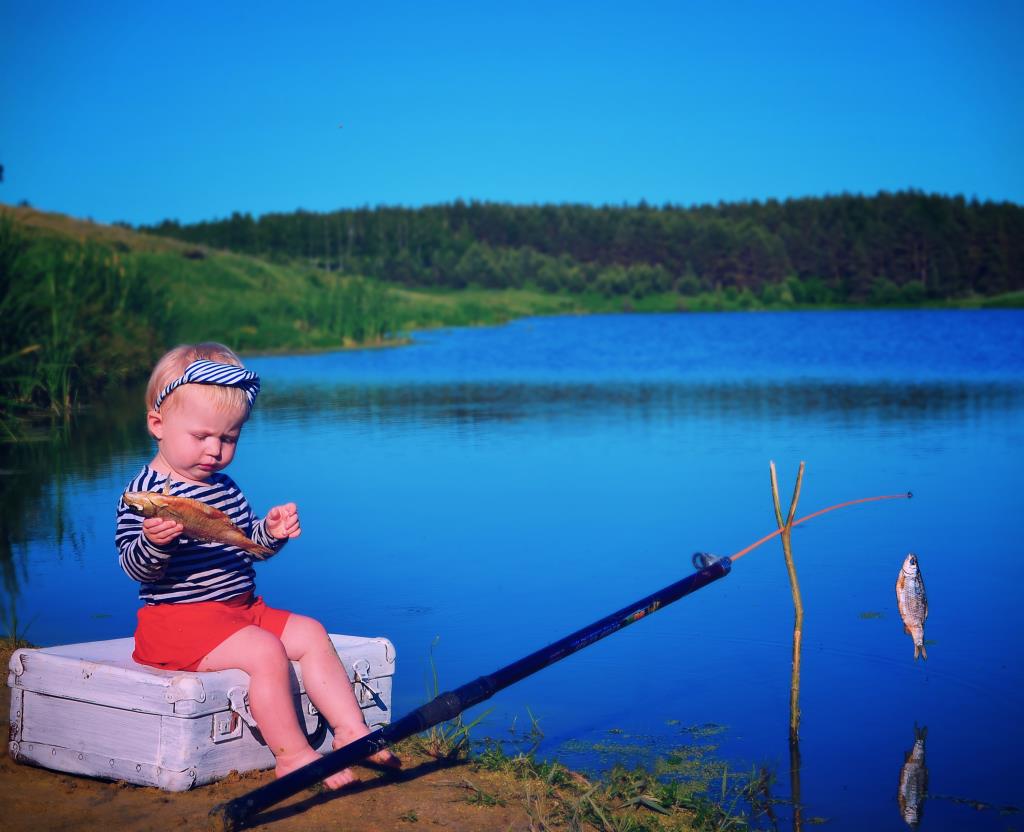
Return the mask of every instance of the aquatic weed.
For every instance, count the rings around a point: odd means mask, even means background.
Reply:
[[[666,832],[670,830],[694,829],[712,832],[732,832],[748,828],[747,818],[736,808],[742,803],[750,803],[750,794],[758,789],[749,785],[759,776],[753,769],[749,775],[730,773],[725,763],[710,758],[710,750],[705,746],[676,747],[650,765],[627,766],[617,763],[606,773],[589,777],[568,768],[559,761],[539,761],[533,755],[507,753],[508,741],[486,740],[470,761],[476,769],[503,774],[522,786],[521,799],[535,829],[595,829],[604,832]],[[767,781],[771,776],[765,768],[762,777]],[[713,787],[714,799],[708,793]]]
[[[680,728],[680,733],[685,733],[697,739],[705,738],[721,734],[727,730],[727,726],[717,723],[708,722],[700,725],[691,725]]]

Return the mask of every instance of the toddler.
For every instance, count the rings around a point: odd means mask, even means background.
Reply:
[[[249,703],[254,717],[275,759],[278,777],[317,759],[300,726],[291,694],[289,660],[299,661],[307,695],[331,726],[336,749],[368,733],[348,677],[322,624],[311,618],[268,606],[255,592],[253,556],[235,546],[186,538],[182,524],[158,517],[144,518],[122,500],[118,504],[116,538],[121,568],[141,585],[134,658],[139,663],[170,670],[211,671],[237,667],[250,675]],[[242,430],[261,386],[257,374],[244,369],[237,355],[221,344],[180,345],[163,356],[153,370],[146,392],[147,426],[157,445],[156,455],[129,484],[125,491],[163,491],[169,482],[169,494],[200,500],[225,512],[253,541],[276,552],[302,531],[295,503],[273,506],[264,518],[258,521],[238,485],[222,471],[232,462]],[[348,768],[326,779],[327,787],[340,788],[356,779]],[[399,768],[400,760],[386,749],[369,758],[376,763]]]

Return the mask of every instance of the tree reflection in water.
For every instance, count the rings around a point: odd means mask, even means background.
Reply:
[[[56,548],[59,556],[68,548],[75,557],[81,554],[82,536],[65,505],[67,490],[77,480],[87,480],[99,474],[118,455],[147,453],[150,443],[142,416],[142,391],[134,389],[73,414],[70,419],[46,419],[25,425],[23,439],[0,443],[0,623],[4,634],[13,637],[24,636],[30,622],[19,620],[17,609],[19,595],[28,576],[27,543],[43,538]]]

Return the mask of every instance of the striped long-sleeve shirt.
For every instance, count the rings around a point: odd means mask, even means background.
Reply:
[[[226,599],[254,591],[253,556],[236,547],[215,542],[204,542],[183,536],[165,546],[156,546],[143,535],[142,525],[145,518],[121,500],[118,504],[115,537],[121,567],[132,578],[141,583],[139,598],[149,604],[185,603]],[[265,520],[257,520],[237,484],[227,474],[215,473],[206,484],[199,485],[172,480],[170,494],[198,500],[221,510],[256,543],[278,550],[287,541],[275,539],[266,529]],[[146,465],[124,491],[162,491],[167,477]]]

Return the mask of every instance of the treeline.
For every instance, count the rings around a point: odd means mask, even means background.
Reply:
[[[547,291],[641,297],[670,291],[684,296],[715,292],[754,297],[761,303],[881,303],[1000,294],[1024,289],[1024,208],[1011,203],[995,203],[909,191],[868,197],[849,195],[779,201],[726,203],[701,207],[653,206],[516,205],[460,201],[416,209],[380,207],[322,213],[303,211],[254,216],[236,213],[228,219],[184,225],[169,220],[143,230],[200,244],[273,258],[301,259],[327,270],[362,274],[406,286],[512,288],[535,286]]]

